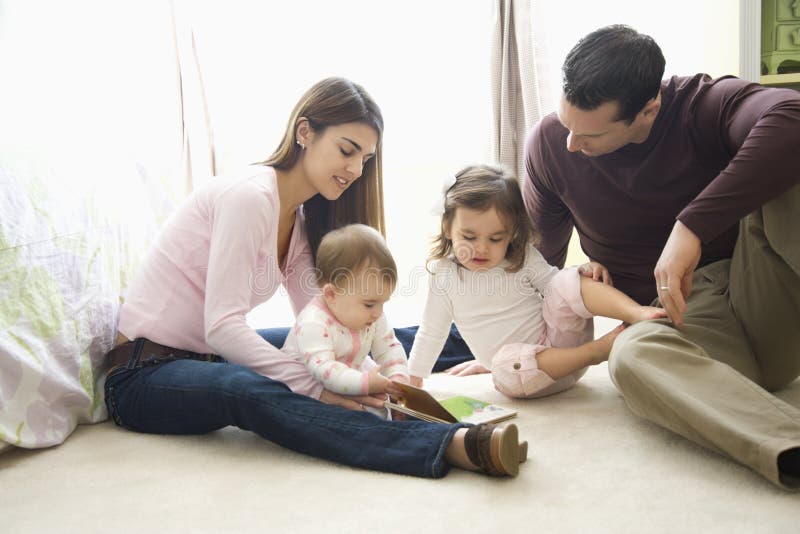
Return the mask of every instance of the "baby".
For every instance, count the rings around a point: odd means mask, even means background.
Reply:
[[[297,355],[306,365],[315,378],[321,381],[329,391],[343,395],[400,394],[399,389],[391,381],[409,382],[406,354],[383,313],[383,304],[387,302],[395,288],[397,280],[396,264],[382,236],[373,228],[359,224],[352,224],[327,233],[323,238],[317,252],[316,263],[321,294],[313,299],[298,315],[295,326],[290,330],[283,350]],[[370,353],[377,366],[367,357]]]

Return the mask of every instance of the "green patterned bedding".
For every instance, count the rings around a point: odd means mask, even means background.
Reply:
[[[0,160],[0,441],[26,448],[44,447],[59,444],[72,432],[77,424],[102,421],[107,417],[102,394],[102,356],[112,346],[123,291],[147,245],[154,235],[158,219],[144,179],[132,169],[129,176],[119,169],[96,169],[89,171],[14,168]],[[115,187],[108,186],[113,171]]]

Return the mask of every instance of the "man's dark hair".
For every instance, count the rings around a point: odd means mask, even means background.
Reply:
[[[659,46],[652,38],[624,25],[612,25],[598,29],[582,38],[568,54],[562,68],[563,92],[568,103],[581,109],[590,111],[609,101],[618,101],[620,108],[617,119],[631,123],[649,100],[657,96],[665,68],[665,59]]]

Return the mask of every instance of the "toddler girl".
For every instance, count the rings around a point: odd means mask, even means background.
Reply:
[[[534,246],[534,231],[526,213],[517,179],[498,167],[479,165],[465,168],[446,184],[441,207],[441,233],[435,240],[429,263],[429,291],[423,317],[411,351],[408,365],[412,384],[422,386],[422,378],[429,376],[453,321],[477,360],[470,364],[470,372],[492,372],[494,384],[498,390],[512,397],[538,397],[562,391],[572,386],[589,366],[607,360],[614,338],[624,329],[623,325],[597,340],[593,340],[593,315],[599,315],[619,319],[628,324],[666,316],[663,309],[640,305],[618,290],[581,273],[600,274],[607,280],[607,271],[595,262],[561,271],[546,262]]]

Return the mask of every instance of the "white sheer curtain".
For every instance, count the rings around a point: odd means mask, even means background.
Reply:
[[[216,152],[211,118],[195,35],[191,5],[170,0],[172,30],[177,79],[177,93],[179,100],[181,143],[180,157],[183,177],[187,193],[191,191],[204,180],[216,175]]]
[[[66,3],[0,0],[0,64],[3,80],[0,86],[0,161],[6,165],[27,167],[31,172],[63,181],[71,191],[93,196],[99,187],[119,192],[122,204],[126,191],[139,183],[148,195],[148,208],[161,220],[186,193],[180,170],[180,115],[177,88],[176,65],[169,6],[165,1],[146,0],[138,3],[110,3],[98,0],[84,0]]]
[[[492,85],[493,123],[492,149],[495,160],[513,171],[520,180],[524,177],[524,146],[526,137],[533,124],[541,119],[541,105],[530,10],[531,0],[494,0],[494,23],[491,47],[492,51],[491,81]]]

